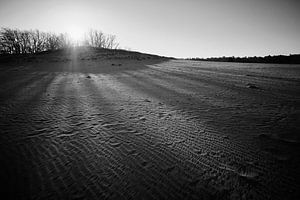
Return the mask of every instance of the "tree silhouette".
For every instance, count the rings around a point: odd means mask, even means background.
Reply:
[[[58,34],[46,32],[42,32],[38,30],[23,30],[7,28],[0,28],[0,54],[19,54],[36,53],[44,51],[53,50],[70,47],[74,46],[69,37],[68,34]],[[116,36],[104,34],[102,31],[96,30],[91,29],[85,36],[84,45],[94,47],[103,48],[114,49],[118,48],[119,44],[116,40]]]

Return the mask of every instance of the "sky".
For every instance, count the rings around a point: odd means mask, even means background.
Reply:
[[[300,0],[294,0],[0,0],[0,27],[6,27],[24,29],[36,29],[60,33],[70,33],[74,38],[78,38],[91,28],[101,30],[106,33],[116,35],[121,47],[141,52],[181,58],[200,57],[241,56],[257,56],[300,53]]]

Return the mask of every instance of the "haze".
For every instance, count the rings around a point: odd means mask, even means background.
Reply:
[[[68,32],[75,38],[80,38],[83,33],[90,28],[98,29],[116,35],[122,47],[138,51],[157,54],[166,56],[183,57],[239,56],[249,56],[300,53],[300,26],[299,1],[287,0],[226,0],[213,0],[209,1],[199,0],[132,0],[128,1],[116,0],[54,0],[50,1],[34,0],[0,0],[0,26],[24,29],[39,29],[44,31],[61,32]]]

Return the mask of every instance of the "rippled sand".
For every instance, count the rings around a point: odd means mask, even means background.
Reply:
[[[300,65],[250,64],[199,62],[180,60],[170,60],[149,55],[97,51],[83,50],[65,53],[57,52],[22,58],[0,61],[0,145],[1,181],[6,185],[5,190],[12,198],[23,199],[209,199],[294,199],[299,198],[299,167]]]

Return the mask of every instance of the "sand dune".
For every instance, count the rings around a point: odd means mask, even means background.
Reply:
[[[244,64],[228,63],[199,62],[180,60],[170,60],[151,55],[123,52],[87,50],[72,50],[68,52],[56,52],[26,57],[0,59],[0,142],[1,182],[6,184],[5,192],[13,198],[20,199],[198,199],[295,199],[299,197],[299,140],[300,67],[295,65]]]

